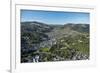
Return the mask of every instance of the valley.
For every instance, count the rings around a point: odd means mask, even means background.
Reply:
[[[90,37],[89,32],[89,24],[76,24],[72,23],[57,25],[57,24],[55,25],[47,24],[40,22],[34,21],[32,22],[21,22],[21,63],[25,63],[38,62],[43,62],[60,61],[67,61],[84,60],[88,60],[89,58],[90,47],[89,46],[90,42],[89,41]]]

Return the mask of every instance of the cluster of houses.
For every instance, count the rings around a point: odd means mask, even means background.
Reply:
[[[35,55],[32,60],[34,62],[39,62],[39,55]]]
[[[49,39],[51,40],[47,40],[40,43],[39,46],[43,48],[44,47],[48,47],[49,48],[53,45],[57,43],[56,40],[57,39]]]

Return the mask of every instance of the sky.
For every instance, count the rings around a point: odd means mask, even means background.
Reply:
[[[82,23],[89,24],[90,22],[90,14],[89,13],[77,12],[62,12],[58,11],[60,12],[54,11],[49,11],[35,10],[21,10],[21,22],[30,21],[36,21],[45,23],[50,24],[60,24],[73,23],[77,24],[78,23]]]

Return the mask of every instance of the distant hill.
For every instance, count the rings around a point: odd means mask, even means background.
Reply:
[[[85,32],[89,33],[89,24],[65,24],[64,27],[68,27],[72,29],[73,30],[80,32]]]

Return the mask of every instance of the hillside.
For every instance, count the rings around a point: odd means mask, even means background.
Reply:
[[[22,63],[27,62],[33,62],[33,58],[36,58],[34,57],[39,56],[39,60],[37,61],[41,62],[56,61],[60,61],[77,60],[84,60],[89,59],[89,24],[73,24],[69,23],[71,24],[57,25],[58,24],[54,25],[54,24],[52,25],[39,22],[35,21],[31,22],[21,22],[21,61]]]

